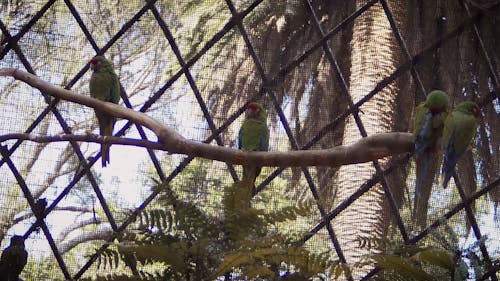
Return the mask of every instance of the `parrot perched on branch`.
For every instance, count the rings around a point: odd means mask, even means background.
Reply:
[[[415,112],[413,136],[414,135],[416,165],[416,181],[413,214],[413,219],[418,226],[425,227],[426,223],[429,197],[430,197],[431,189],[439,163],[438,158],[438,141],[442,134],[445,119],[448,113],[448,107],[449,101],[446,93],[439,90],[435,90],[430,92],[426,100],[418,105]]]
[[[239,131],[238,140],[238,148],[247,151],[267,151],[269,144],[269,130],[267,126],[267,113],[263,106],[259,103],[253,102],[248,104],[245,115],[245,119]],[[249,181],[251,189],[255,187],[255,180],[260,173],[261,167],[253,165],[243,165],[243,181]]]
[[[454,168],[460,157],[464,154],[475,135],[477,127],[477,122],[476,118],[480,115],[480,109],[476,103],[470,101],[466,101],[457,105],[453,112],[449,114],[445,121],[443,133],[441,141],[441,148],[444,152],[443,163],[441,173],[441,180],[443,188],[446,188],[453,174]]]
[[[120,99],[120,85],[119,80],[114,70],[111,62],[102,56],[96,56],[90,60],[90,67],[93,71],[90,81],[89,88],[91,97],[98,99],[102,101],[111,102],[117,104]],[[105,136],[112,136],[114,127],[116,120],[115,118],[98,110],[94,110],[99,124],[100,135]],[[101,150],[102,166],[105,167],[109,162],[109,150],[110,144],[103,143],[101,146]]]
[[[11,239],[9,246],[3,250],[0,260],[0,281],[18,281],[19,276],[27,262],[28,253],[25,249],[24,241],[23,237],[18,235],[14,235]]]

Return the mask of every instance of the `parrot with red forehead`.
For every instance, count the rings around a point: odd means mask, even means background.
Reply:
[[[417,225],[421,227],[425,227],[427,218],[428,202],[430,195],[432,186],[438,166],[438,159],[439,155],[436,153],[439,146],[438,141],[442,134],[445,119],[448,114],[449,102],[448,96],[445,92],[438,90],[434,90],[429,93],[426,100],[418,105],[415,110],[414,127],[413,133],[415,146],[416,172],[416,181],[413,214],[413,218]]]
[[[443,188],[446,188],[453,174],[454,168],[460,158],[465,152],[475,136],[477,127],[477,118],[480,114],[480,107],[475,103],[468,100],[457,105],[453,112],[449,114],[445,121],[443,133],[441,141],[441,148],[444,152],[443,163],[441,173],[441,179]]]
[[[111,102],[117,105],[120,99],[120,85],[118,77],[115,72],[112,63],[102,56],[96,56],[90,60],[90,67],[93,71],[89,84],[89,88],[91,97],[107,102]],[[100,135],[105,136],[112,136],[114,127],[116,120],[114,117],[95,109],[95,113],[99,124]],[[105,167],[110,162],[109,157],[109,150],[110,144],[103,143],[101,146],[101,154],[102,166]]]
[[[238,138],[238,148],[245,151],[267,151],[269,146],[269,130],[267,124],[267,113],[264,107],[260,103],[252,102],[247,105],[245,114],[245,118],[239,131]],[[261,167],[253,165],[243,165],[243,181],[248,181],[253,189],[254,187],[255,180],[261,171]]]

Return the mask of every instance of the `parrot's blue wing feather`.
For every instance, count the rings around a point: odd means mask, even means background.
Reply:
[[[243,132],[241,131],[244,131],[240,128],[238,135],[238,149],[240,149],[241,151],[242,147],[242,142]]]
[[[422,126],[416,137],[415,142],[415,151],[417,162],[417,172],[416,189],[415,193],[419,194],[421,190],[421,183],[427,176],[429,157],[427,150],[431,147],[431,143],[429,138],[425,138],[430,134],[432,119],[432,113],[427,113],[424,118]]]
[[[430,132],[432,128],[432,113],[427,113],[424,118],[423,122],[422,127],[418,133],[415,140],[415,152],[417,156],[421,155],[431,146],[430,139],[425,136],[430,136]]]

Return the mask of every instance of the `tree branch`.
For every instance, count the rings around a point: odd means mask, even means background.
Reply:
[[[11,68],[0,69],[0,76],[10,76],[28,84],[51,96],[97,109],[118,118],[123,118],[135,123],[146,127],[155,133],[158,138],[158,142],[128,138],[108,137],[89,135],[82,136],[74,135],[44,136],[36,136],[25,134],[11,134],[0,136],[0,141],[12,139],[19,139],[40,142],[69,141],[79,141],[137,146],[167,151],[174,154],[182,154],[235,164],[255,164],[263,166],[277,166],[281,167],[300,166],[336,166],[367,162],[393,155],[413,151],[413,138],[411,133],[397,132],[372,135],[362,139],[353,145],[345,146],[339,146],[329,149],[280,152],[247,152],[236,149],[207,144],[186,139],[171,128],[166,126],[145,114],[108,102],[103,102],[85,95],[77,94],[65,89],[57,87],[27,72]]]
[[[10,134],[0,135],[0,143],[9,140],[27,140],[39,143],[64,142],[71,141],[83,142],[98,143],[108,143],[113,144],[133,146],[168,151],[164,145],[160,143],[142,139],[138,139],[122,137],[115,137],[103,136],[91,134],[83,135],[63,134],[59,135],[45,136],[22,133],[14,133]]]
[[[64,241],[58,244],[58,248],[61,254],[64,254],[72,249],[76,246],[83,243],[95,240],[107,240],[114,234],[113,229],[109,226],[103,226],[94,231],[84,232],[74,238]]]
[[[61,206],[63,207],[56,206],[53,211],[62,211],[75,212],[79,212],[83,213],[86,212],[91,213],[93,209],[89,208],[86,208],[78,206]],[[30,211],[26,213],[21,216],[16,217],[13,221],[13,224],[16,224],[22,221],[30,218],[35,216],[31,210]]]
[[[61,231],[58,236],[58,240],[61,241],[65,240],[68,235],[72,232],[76,230],[82,229],[86,226],[91,225],[103,226],[102,225],[103,222],[101,218],[98,217],[94,218],[90,218],[80,221],[78,221],[68,226],[67,226],[62,230]],[[109,224],[108,227],[109,229]]]

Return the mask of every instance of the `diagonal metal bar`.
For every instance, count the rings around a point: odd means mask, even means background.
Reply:
[[[447,221],[456,214],[462,210],[480,197],[485,195],[492,190],[500,186],[500,177],[494,181],[483,188],[476,192],[468,198],[458,204],[453,208],[436,220],[425,229],[417,235],[409,240],[408,242],[409,246],[418,242],[427,236],[430,232],[443,224],[443,222]],[[360,280],[368,280],[381,270],[380,268],[376,267]],[[490,274],[495,274],[498,270],[490,273],[482,277],[488,277],[492,275]],[[484,280],[483,278],[478,280]]]
[[[184,74],[192,90],[205,118],[212,133],[217,131],[216,126],[205,102],[188,68],[186,68]],[[186,63],[183,58],[172,34],[156,8],[152,6],[151,10],[154,16],[168,41],[181,67],[185,67]],[[234,181],[238,181],[238,176],[232,164],[226,164],[231,175]],[[223,141],[220,135],[216,135],[215,140],[219,146],[224,146]]]
[[[378,0],[371,0],[359,9],[354,12],[342,21],[336,26],[322,37],[321,39],[316,42],[307,50],[301,55],[291,63],[286,66],[279,71],[277,77],[282,77],[288,73],[294,68],[298,66],[315,51],[322,47],[324,43],[330,40],[330,39],[358,17],[372,6],[378,2]],[[272,81],[278,81],[280,80],[274,79]]]
[[[234,27],[236,23],[238,18],[244,17],[254,10],[263,0],[257,0],[241,13],[236,16],[231,17],[227,23],[222,27],[220,31],[214,34],[212,38],[208,40],[204,46],[191,58],[186,62],[184,66],[169,79],[161,89],[160,89],[147,101],[144,104],[139,110],[140,112],[144,112],[154,104],[173,83],[180,77],[191,67],[209,50],[221,39]]]
[[[91,34],[87,28],[76,8],[72,3],[70,0],[64,0],[64,2],[70,11],[70,12],[82,30],[87,40],[92,46],[93,50],[99,50],[99,48],[96,43],[93,39]],[[79,80],[78,76],[73,79],[74,80]],[[114,44],[113,37],[109,42],[113,42]],[[72,85],[72,83],[68,83],[68,85]],[[116,37],[115,41],[118,39]]]
[[[485,47],[483,39],[481,37],[479,30],[476,23],[472,23],[472,29],[477,40],[480,46],[482,54],[488,66],[493,84],[496,89],[496,94],[497,98],[500,98],[498,94],[500,90],[500,80],[495,70],[496,68],[493,61],[488,54]],[[468,2],[463,0],[459,0],[466,12],[468,17],[472,17],[469,6]],[[491,8],[492,11],[498,10],[500,7],[500,1],[496,5]]]
[[[32,132],[40,123],[52,109],[52,108],[55,104],[55,100],[52,100],[50,105],[44,109],[25,131],[24,133],[28,134]],[[12,145],[10,149],[6,152],[8,156],[11,156],[16,149],[21,145],[23,141],[22,140],[18,140]],[[5,159],[1,158],[3,159],[0,159],[0,167],[5,163]]]
[[[461,202],[430,225],[416,236],[408,240],[406,244],[411,245],[416,243],[428,235],[431,230],[436,228],[441,225],[443,221],[446,221],[470,204],[475,200],[489,192],[500,185],[500,178],[499,178],[475,193],[465,200]],[[335,209],[328,213],[327,220],[331,220],[336,216],[344,209],[372,187],[374,185],[378,183],[382,175],[387,175],[399,166],[402,165],[409,160],[411,155],[408,155],[394,162],[391,166],[384,170],[381,174],[377,173],[373,175],[371,179],[366,182],[354,193],[346,200],[338,205]],[[320,222],[307,233],[303,237],[300,241],[301,245],[308,240],[321,229],[325,226],[324,222]]]
[[[406,156],[399,159],[395,161],[387,168],[381,172],[377,172],[368,180],[362,185],[348,198],[344,201],[337,205],[338,206],[326,215],[325,220],[319,223],[303,236],[301,240],[297,243],[302,244],[306,242],[311,238],[320,230],[325,226],[325,221],[329,221],[333,220],[336,216],[346,208],[375,185],[379,183],[383,178],[385,176],[393,172],[397,168],[405,164],[409,161],[411,155],[407,154]]]
[[[387,18],[389,22],[394,35],[400,47],[403,51],[406,59],[411,61],[411,55],[403,38],[398,28],[395,20],[386,0],[379,0],[382,6]],[[416,82],[419,89],[423,97],[426,97],[427,95],[425,88],[416,68],[412,65],[410,69],[411,74],[413,78]]]
[[[477,241],[481,241],[482,237],[483,237],[480,230],[476,219],[473,211],[470,204],[465,204],[464,208],[466,213],[466,216],[472,228]],[[467,197],[457,174],[455,170],[453,170],[453,177],[462,202],[466,202]],[[484,259],[486,263],[487,269],[488,270],[492,269],[492,262],[489,254],[484,243],[479,243],[479,247]],[[496,276],[492,276],[492,281],[498,281],[498,278]]]
[[[15,177],[31,209],[34,214],[35,206],[35,201],[26,183],[14,164],[11,160],[7,152],[7,148],[4,146],[0,146],[0,153],[5,160],[8,166]],[[61,256],[53,238],[44,220],[42,219],[37,219],[37,222],[39,222],[48,242],[59,265],[66,279],[70,279],[70,275],[68,270]],[[25,240],[28,236],[24,235],[23,237]]]
[[[131,26],[135,24],[147,11],[157,0],[149,0],[130,20],[126,22],[116,34],[100,49],[97,46],[86,26],[74,6],[70,1],[66,0],[64,1],[73,16],[78,15],[75,19],[82,30],[87,39],[91,44],[93,48],[97,53],[97,55],[101,55],[105,53],[119,38],[129,30]],[[88,62],[68,84],[67,87],[71,87],[85,74],[89,67]]]
[[[17,43],[31,28],[46,12],[56,1],[57,0],[49,0],[30,20],[27,24],[25,24],[15,36],[11,37],[8,35],[8,39],[10,37],[6,46],[0,52],[0,60],[2,60],[7,53],[13,48],[17,45]],[[6,32],[2,31],[6,35],[10,32]]]
[[[106,203],[104,198],[98,187],[97,182],[92,174],[93,173],[88,173],[87,176],[94,190],[112,227],[116,229],[117,226],[109,208]],[[51,106],[51,100],[48,95],[42,92],[41,94],[44,96],[46,101],[51,109],[50,112],[52,112],[56,118],[63,129],[64,133],[71,134],[71,130],[62,116],[55,106]],[[16,53],[27,71],[35,75],[36,75],[35,71],[31,66],[27,59],[24,55],[17,42],[13,44],[13,48]],[[73,141],[69,142],[77,155],[79,159],[85,163],[86,160],[77,143]],[[10,36],[7,30],[6,36]]]
[[[486,194],[495,188],[500,188],[500,177],[494,181],[487,185],[456,205],[446,213],[442,215],[440,219],[438,219],[431,224],[425,229],[417,235],[408,241],[410,244],[414,244],[424,238],[431,230],[436,228],[441,225],[442,225],[442,221],[446,221],[454,215],[460,211],[465,208],[466,205],[469,205],[480,197]]]
[[[326,40],[323,44],[323,49],[330,64],[335,71],[335,74],[341,86],[341,93],[348,99],[350,108],[356,108],[357,110],[353,112],[353,116],[362,137],[367,137],[367,132],[359,115],[359,111],[359,107],[354,107],[354,103],[349,91],[347,84],[332,49],[328,46],[328,42]],[[390,206],[392,214],[396,220],[399,229],[404,241],[408,241],[408,235],[393,195],[384,177],[382,177],[380,184],[381,184]],[[323,38],[325,35],[320,24],[310,0],[306,0],[315,23],[316,28]],[[377,173],[381,173],[382,169],[379,161],[375,160],[373,164]]]

